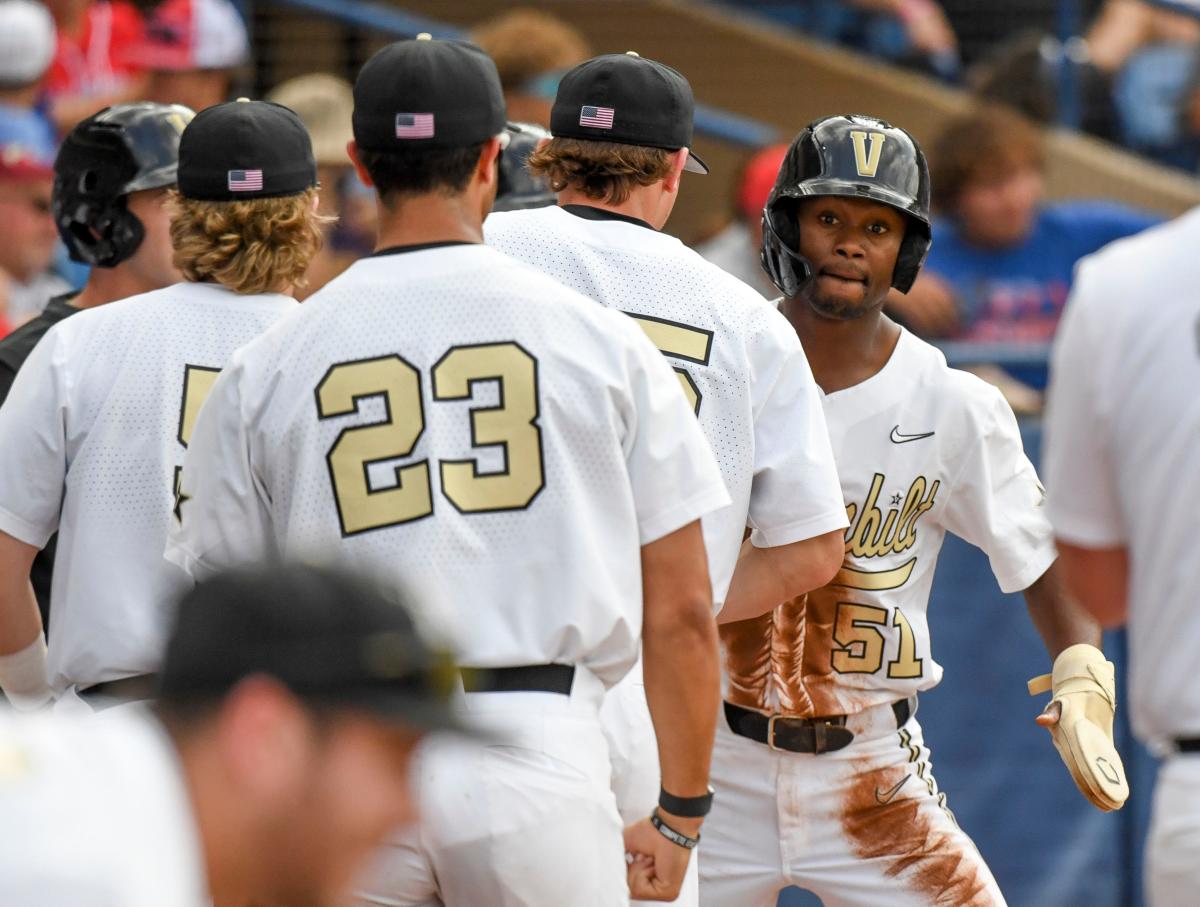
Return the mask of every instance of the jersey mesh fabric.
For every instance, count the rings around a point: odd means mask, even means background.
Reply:
[[[73,683],[81,686],[155,670],[159,658],[169,606],[187,580],[161,558],[168,526],[173,519],[175,469],[181,465],[185,448],[180,440],[185,382],[189,367],[211,372],[222,368],[231,353],[296,304],[289,296],[242,296],[214,285],[180,284],[80,313],[54,326],[26,360],[0,413],[0,528],[27,544],[42,547],[57,528],[59,535],[52,587],[49,665],[51,684],[59,691]]]
[[[1025,455],[1015,417],[997,389],[970,374],[949,368],[938,350],[904,330],[886,367],[864,382],[824,397],[825,410],[850,520],[845,565],[831,584],[783,605],[770,615],[721,629],[732,701],[745,707],[811,717],[852,713],[934,687],[943,673],[932,657],[927,609],[938,553],[948,530],[986,552],[994,573],[1005,593],[1025,589],[1044,573],[1056,556],[1043,505],[1043,492],[1034,468]]]
[[[731,506],[704,519],[714,597],[718,610],[728,589],[745,528],[751,526],[753,542],[761,547],[783,545],[846,527],[845,513],[818,393],[800,343],[787,321],[752,289],[700,257],[674,238],[626,221],[582,219],[558,207],[492,214],[485,223],[485,240],[504,253],[532,265],[605,306],[635,316],[648,316],[711,338],[707,357],[671,355],[670,340],[662,345],[671,366],[685,370],[699,393],[699,423],[715,454],[733,502]]]
[[[301,310],[241,352],[219,382],[196,428],[184,471],[184,487],[192,497],[167,555],[196,574],[274,549],[290,555],[342,558],[368,569],[394,574],[443,601],[465,664],[488,667],[555,662],[585,664],[611,685],[635,660],[641,625],[640,547],[728,503],[718,470],[669,367],[631,322],[594,306],[559,284],[482,246],[456,246],[361,260],[308,301]],[[431,372],[452,348],[513,343],[535,360],[543,486],[526,506],[491,512],[462,512],[447,495],[438,463],[475,461],[476,474],[530,469],[529,461],[509,461],[502,446],[473,446],[472,411],[515,404],[520,387],[480,376],[467,399],[435,399]],[[372,494],[397,486],[396,469],[428,462],[432,514],[344,535],[327,456],[343,431],[385,420],[391,415],[424,422],[411,454],[388,456],[365,468]],[[363,394],[354,413],[319,419],[316,390],[333,365],[397,354],[420,376],[419,400],[399,401]]]

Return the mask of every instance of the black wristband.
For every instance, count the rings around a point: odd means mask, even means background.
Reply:
[[[650,816],[650,820],[655,829],[670,841],[678,846],[690,850],[695,848],[701,840],[699,834],[694,838],[688,836],[667,825],[659,816],[656,809]]]
[[[658,804],[664,811],[672,815],[688,818],[702,818],[710,812],[712,806],[714,794],[713,788],[709,786],[706,794],[692,797],[679,797],[671,794],[661,787]]]

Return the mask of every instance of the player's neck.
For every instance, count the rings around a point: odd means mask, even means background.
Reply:
[[[93,268],[87,282],[82,290],[70,303],[76,308],[86,309],[160,288],[158,284],[146,281],[129,268],[119,266],[115,268]]]
[[[664,209],[660,182],[651,186],[635,188],[625,201],[618,204],[594,199],[582,192],[569,187],[558,193],[557,202],[559,206],[582,205],[631,217],[649,224],[656,230],[661,230],[670,214],[670,206]]]
[[[390,206],[379,203],[379,221],[376,250],[423,243],[456,241],[472,243],[483,243],[482,212],[477,199],[467,195],[448,197],[435,193],[394,200]]]
[[[900,328],[878,309],[856,319],[842,321],[821,317],[804,299],[786,299],[781,307],[782,312],[797,331],[817,384],[826,393],[833,393],[859,384],[877,374],[890,359],[900,335]]]

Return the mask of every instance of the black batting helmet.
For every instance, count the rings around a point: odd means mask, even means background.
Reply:
[[[763,216],[762,264],[776,286],[788,297],[794,297],[811,273],[810,265],[799,253],[799,230],[794,209],[799,199],[814,196],[839,196],[870,199],[891,206],[908,216],[909,224],[894,268],[892,286],[905,294],[911,287],[931,246],[929,170],[924,153],[909,133],[884,121],[869,116],[841,115],[818,119],[805,128],[791,144],[766,205]]]
[[[175,185],[180,135],[194,114],[188,107],[136,101],[106,108],[78,123],[65,139],[56,158],[53,192],[53,211],[58,230],[74,261],[110,269],[132,256],[145,236],[143,224],[126,207],[126,196],[133,192]]]
[[[506,128],[511,140],[500,158],[497,196],[493,207],[494,211],[507,211],[544,207],[555,204],[556,196],[544,180],[530,172],[526,165],[526,161],[542,139],[551,137],[548,131],[537,125],[526,123],[508,123]]]

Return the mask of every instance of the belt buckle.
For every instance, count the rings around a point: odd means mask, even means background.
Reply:
[[[775,721],[784,716],[778,714],[773,714],[768,717],[767,738],[767,744],[770,750],[777,751],[783,751],[775,743]]]

